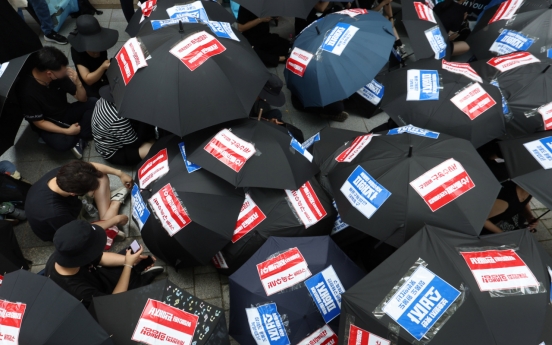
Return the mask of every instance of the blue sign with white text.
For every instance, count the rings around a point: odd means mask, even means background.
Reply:
[[[246,308],[246,312],[251,333],[255,341],[259,345],[289,345],[290,343],[287,333],[275,303],[270,303],[258,307]]]
[[[198,23],[197,19],[192,17],[178,17],[177,19],[155,20],[151,20],[151,23],[153,30],[157,30],[163,27],[174,25],[178,25],[181,20],[184,23]]]
[[[140,193],[140,190],[136,183],[134,185],[131,192],[132,202],[132,215],[138,225],[140,230],[142,229],[145,223],[148,219],[150,215],[150,212],[147,207]]]
[[[195,164],[188,161],[187,158],[185,150],[184,142],[180,142],[179,145],[180,151],[186,166],[188,173],[191,173],[197,170],[201,169],[201,167]]]
[[[311,162],[312,162],[313,157],[311,153],[299,143],[296,139],[292,137],[290,144],[291,147],[302,155]]]
[[[319,132],[317,133],[308,139],[304,141],[301,145],[304,149],[307,149],[312,146],[315,142],[320,141],[320,134]]]
[[[390,196],[392,194],[387,189],[380,184],[359,165],[351,174],[342,186],[340,190],[353,207],[363,214],[366,218],[370,219],[373,214],[377,211]]]
[[[374,105],[378,105],[383,97],[384,93],[384,85],[378,82],[374,79],[368,84],[364,86],[364,87],[357,91],[357,93]]]
[[[324,50],[337,55],[341,55],[341,54],[353,37],[358,30],[358,28],[350,24],[339,22],[328,34],[322,44],[321,48]]]
[[[526,51],[534,42],[534,40],[525,35],[520,32],[504,29],[492,45],[489,50],[497,53],[501,55],[509,54],[518,51]]]
[[[508,104],[504,96],[502,91],[499,86],[499,84],[497,80],[494,80],[490,81],[490,84],[498,88],[501,94],[502,102],[502,106],[503,114],[509,114],[509,109]]]
[[[230,39],[234,40],[239,41],[238,37],[234,33],[230,24],[225,22],[209,21],[207,23],[210,28],[218,37]]]
[[[435,59],[441,59],[445,57],[446,53],[447,45],[441,33],[440,29],[438,25],[424,31],[426,37],[431,47],[435,54]]]
[[[341,307],[341,296],[345,291],[345,290],[332,266],[329,267],[308,279],[304,283],[318,308],[325,322],[328,323],[336,317],[340,315]]]
[[[424,101],[439,100],[440,84],[440,78],[437,70],[422,70],[412,69],[407,71],[407,101]]]
[[[552,154],[552,136],[548,137],[546,137],[539,140],[542,144],[549,152],[549,154]]]
[[[388,131],[387,135],[395,135],[405,133],[416,135],[433,139],[437,139],[438,138],[440,133],[431,131],[413,126],[414,125],[406,125],[408,126],[399,127]]]

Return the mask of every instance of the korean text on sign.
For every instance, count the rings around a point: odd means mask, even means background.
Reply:
[[[332,14],[337,14],[348,15],[351,17],[355,17],[359,15],[366,14],[369,12],[365,9],[357,8],[351,8],[353,9],[340,10],[342,11],[335,12]]]
[[[328,325],[324,325],[324,326],[313,332],[307,337],[297,343],[297,345],[337,345],[338,341],[338,337]]]
[[[225,38],[237,41],[240,41],[232,29],[230,23],[225,22],[209,21],[207,24],[210,28],[217,36],[218,37]]]
[[[483,81],[476,71],[467,63],[449,62],[443,59],[442,62],[442,69],[449,71],[449,72],[462,75],[477,82],[482,83]]]
[[[239,214],[238,218],[232,239],[232,243],[235,243],[244,236],[251,231],[263,221],[266,219],[266,215],[262,211],[255,203],[248,193],[246,193],[244,203]]]
[[[131,192],[132,200],[132,215],[138,225],[140,230],[141,230],[149,217],[150,213],[140,193],[138,186],[135,183]]]
[[[436,70],[422,70],[412,69],[407,71],[407,94],[406,101],[421,101],[438,100],[440,87],[439,75]]]
[[[290,54],[290,56],[287,60],[286,65],[286,69],[299,76],[303,77],[306,71],[308,65],[314,56],[314,55],[299,48],[295,47]]]
[[[359,89],[356,93],[364,98],[374,105],[378,105],[383,97],[384,93],[384,85],[378,82],[374,79],[368,84]]]
[[[501,20],[508,20],[512,18],[523,2],[523,0],[509,0],[500,4],[499,8],[494,15],[490,20],[488,24]]]
[[[552,102],[539,107],[537,110],[542,117],[545,131],[546,130],[551,130],[552,128]]]
[[[376,335],[358,327],[352,324],[351,323],[349,330],[349,337],[347,345],[391,345],[390,341],[386,339],[380,337]]]
[[[428,7],[428,6],[421,2],[413,2],[414,6],[415,9],[419,19],[426,21],[431,21],[429,22],[437,23],[434,16],[433,10]]]
[[[437,139],[438,138],[440,133],[431,131],[424,129],[411,125],[406,125],[408,126],[404,126],[392,129],[388,131],[387,135],[396,135],[404,133],[407,133],[415,135],[429,138],[433,139]]]
[[[345,23],[339,22],[327,35],[327,36],[323,42],[321,47],[321,49],[340,56],[353,37],[359,29],[352,25]]]
[[[342,153],[338,155],[335,159],[338,162],[351,162],[370,142],[372,140],[373,134],[368,134],[356,137],[349,147],[345,149]]]
[[[546,137],[541,139],[529,142],[524,144],[525,147],[529,152],[539,163],[545,169],[552,169],[552,136]]]
[[[0,344],[12,344],[16,345],[19,344],[18,337],[19,339],[20,330],[23,318],[26,308],[26,304],[22,303],[16,303],[4,300],[0,300]]]
[[[198,22],[195,18],[191,17],[180,17],[175,19],[157,20],[151,20],[152,29],[155,30],[168,26],[175,25],[179,24],[180,22],[187,23],[198,23]]]
[[[449,100],[454,104],[472,120],[473,120],[482,114],[496,104],[494,100],[482,87],[479,83],[475,83],[465,88]]]
[[[143,52],[137,39],[138,38],[131,38],[126,42],[116,56],[116,59],[122,75],[125,84],[126,86],[133,77],[138,69],[148,66]]]
[[[424,31],[426,37],[431,47],[435,54],[435,59],[441,59],[445,57],[446,53],[447,45],[441,33],[440,29],[438,25]]]
[[[310,182],[308,181],[297,190],[285,190],[287,196],[296,213],[303,224],[307,228],[317,223],[327,215],[327,213],[319,199]]]
[[[423,199],[433,212],[453,201],[476,186],[461,164],[453,159],[449,159],[444,162],[431,169],[410,183],[412,187]]]
[[[164,229],[168,232],[170,236],[174,236],[174,235],[192,222],[188,214],[174,192],[170,183],[162,188],[149,199],[149,203],[153,211],[157,216],[161,222]]]
[[[206,62],[211,57],[223,53],[226,49],[215,37],[205,31],[201,31],[193,34],[187,37],[171,49],[170,52],[192,71],[196,70],[200,66]]]
[[[236,172],[239,172],[243,167],[249,158],[251,158],[256,152],[254,145],[238,137],[226,128],[216,134],[203,149],[224,164]]]
[[[258,264],[257,263],[257,268],[260,279],[267,296],[269,296],[292,286],[303,281],[312,275],[308,268],[308,264],[297,247],[288,250],[272,258]]]
[[[254,308],[246,308],[246,313],[251,333],[257,345],[289,345],[290,343],[287,333],[275,303],[270,303]]]
[[[353,207],[363,214],[366,218],[370,219],[375,212],[381,207],[386,200],[390,197],[391,193],[380,184],[365,170],[359,165],[351,174],[344,183],[340,190]]]
[[[202,22],[206,22],[209,20],[205,10],[201,1],[195,1],[195,2],[188,4],[183,5],[179,5],[171,7],[166,10],[170,18],[187,17],[191,17],[196,18]]]
[[[145,162],[138,170],[138,178],[141,188],[145,188],[160,177],[166,174],[169,170],[167,148],[161,150],[156,154]]]
[[[489,51],[497,53],[499,55],[504,55],[512,53],[518,51],[526,51],[534,42],[534,40],[523,34],[515,31],[504,29],[489,49]]]
[[[212,259],[212,262],[217,269],[228,269],[229,267],[222,253],[223,252],[218,251]]]
[[[538,62],[541,61],[530,53],[526,52],[517,52],[512,54],[497,57],[489,59],[486,63],[503,72],[513,69],[520,66]]]
[[[318,308],[325,322],[328,323],[336,317],[340,315],[341,307],[341,295],[346,291],[332,266],[330,266],[305,281],[305,285]]]

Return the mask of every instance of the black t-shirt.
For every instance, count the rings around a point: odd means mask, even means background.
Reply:
[[[85,83],[78,69],[77,65],[81,65],[87,68],[91,72],[96,71],[104,62],[108,58],[107,51],[100,52],[100,56],[97,58],[92,57],[86,52],[77,52],[72,46],[71,51],[71,56],[80,79],[84,86],[92,89],[99,90],[99,88],[105,85],[108,85],[108,81],[107,77],[105,73],[97,82],[92,85],[89,85]]]
[[[47,86],[40,83],[34,78],[32,74],[28,74],[23,77],[19,86],[19,97],[25,119],[30,122],[42,120],[54,120],[62,122],[69,105],[67,101],[67,94],[76,95],[76,85],[67,77],[53,81]]]
[[[442,34],[448,34],[449,31],[455,32],[459,31],[464,20],[464,14],[468,11],[463,5],[453,2],[448,5],[450,6],[445,7],[445,3],[441,3],[437,4],[434,8],[434,13],[438,16],[441,21],[447,32]]]
[[[250,44],[254,45],[265,37],[270,34],[269,22],[262,22],[257,25],[248,30],[247,30],[242,33],[248,40]],[[248,10],[244,6],[240,6],[238,14],[237,22],[243,25],[249,22],[258,18],[257,16]]]
[[[48,182],[55,177],[60,168],[56,168],[47,173],[32,186],[28,192],[25,204],[25,211],[29,224],[36,235],[44,241],[52,241],[55,233],[60,227],[72,221],[77,219],[82,207],[82,203],[77,196],[72,196],[64,197],[51,190],[48,186]]]

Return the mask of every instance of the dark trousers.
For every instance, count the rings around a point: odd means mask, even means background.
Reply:
[[[127,22],[131,22],[130,21],[135,12],[134,5],[134,1],[132,0],[120,0],[121,9],[122,9],[124,15]]]
[[[337,115],[344,111],[345,107],[343,101],[338,101],[327,105],[323,107],[304,107],[299,98],[292,94],[292,104],[295,109],[305,112],[312,113],[330,115]]]
[[[276,67],[279,63],[279,57],[287,55],[291,45],[289,41],[281,37],[276,34],[270,34],[255,42],[251,42],[252,46],[259,57],[264,64],[269,67]]]

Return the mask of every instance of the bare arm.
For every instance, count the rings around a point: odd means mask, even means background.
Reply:
[[[127,291],[131,274],[132,267],[141,259],[140,256],[144,248],[140,248],[135,254],[132,254],[131,250],[127,248],[126,254],[124,257],[123,270],[120,277],[118,282],[114,289],[112,294],[122,293]]]
[[[125,261],[125,255],[109,252],[104,252],[100,261],[100,265],[107,267],[119,267],[124,265]]]
[[[258,25],[263,22],[267,22],[271,20],[271,17],[267,17],[263,18],[258,18],[248,22],[244,24],[239,24],[238,22],[238,31],[243,32],[248,30]]]
[[[99,68],[92,72],[87,68],[85,66],[81,65],[80,64],[76,66],[82,78],[87,85],[92,85],[101,79],[105,72],[109,67],[110,63],[109,64],[109,60],[105,60],[104,62]]]
[[[69,67],[67,69],[68,76],[75,85],[76,87],[76,93],[74,96],[78,101],[82,102],[86,102],[87,100],[87,96],[86,91],[83,86],[75,70]]]
[[[75,135],[69,133],[69,128],[64,128],[59,126],[52,122],[44,120],[40,120],[38,121],[34,121],[33,124],[38,128],[44,131],[61,134],[71,135]]]
[[[319,1],[314,7],[314,9],[318,12],[324,12],[327,8],[330,2],[328,1]]]
[[[118,215],[106,220],[101,220],[94,223],[95,224],[100,226],[105,229],[107,229],[115,225],[120,224],[126,224],[128,221],[128,217],[125,215]]]

